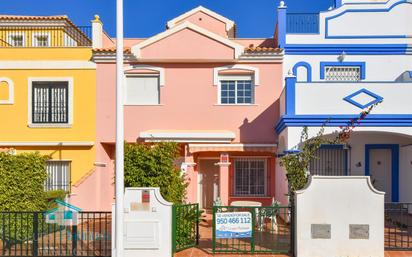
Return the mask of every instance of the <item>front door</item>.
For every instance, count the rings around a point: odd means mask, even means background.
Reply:
[[[219,160],[217,159],[203,159],[205,160],[200,160],[199,165],[199,198],[200,208],[207,209],[212,209],[214,203],[219,195],[219,166],[215,165]]]
[[[371,149],[369,154],[370,154],[369,164],[370,170],[370,174],[372,183],[377,190],[385,192],[385,202],[392,202],[392,165],[391,154],[392,154],[390,149]]]

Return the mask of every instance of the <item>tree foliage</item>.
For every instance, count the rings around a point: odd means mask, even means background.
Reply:
[[[169,142],[162,142],[154,144],[125,144],[124,164],[125,174],[125,187],[160,187],[161,195],[168,201],[175,203],[182,203],[185,197],[187,184],[180,172],[175,166],[174,161],[179,155],[179,146],[177,143]]]

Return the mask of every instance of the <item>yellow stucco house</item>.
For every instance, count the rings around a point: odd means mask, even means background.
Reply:
[[[15,149],[16,153],[38,151],[42,154],[51,156],[51,160],[47,164],[48,179],[45,186],[46,190],[64,189],[69,193],[71,203],[85,210],[96,210],[99,206],[94,206],[90,199],[95,196],[98,187],[95,183],[96,179],[89,179],[94,175],[95,165],[95,149],[96,75],[96,65],[91,61],[92,53],[92,29],[100,23],[98,17],[92,22],[92,26],[81,27],[77,26],[66,16],[16,16],[0,15],[0,115],[1,119],[0,134],[0,150]]]

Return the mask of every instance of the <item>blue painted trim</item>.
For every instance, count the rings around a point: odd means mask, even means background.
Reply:
[[[383,100],[383,97],[380,96],[364,88],[360,90],[359,90],[354,93],[349,95],[342,99],[345,101],[361,109],[364,109]],[[352,98],[360,94],[362,93],[366,94],[370,96],[375,99],[369,102],[370,103],[363,104],[363,105],[353,100]]]
[[[334,127],[345,126],[349,124],[353,119],[356,119],[360,116],[358,115],[283,115],[279,120],[275,128],[277,134],[280,134],[285,128],[290,127],[301,127],[305,126],[312,127],[318,127],[324,125],[328,127]],[[359,124],[356,126],[365,127],[407,127],[412,126],[412,114],[370,114],[364,119],[359,121]]]
[[[370,176],[370,150],[373,149],[390,149],[392,157],[391,156],[392,162],[391,166],[392,172],[392,179],[391,177],[392,183],[392,202],[399,202],[399,145],[397,144],[366,144],[365,147],[365,174],[366,176]]]
[[[366,67],[366,63],[364,62],[320,62],[320,79],[324,79],[325,77],[325,66],[359,66],[361,71],[361,79],[363,80],[365,79]]]
[[[351,83],[361,84],[359,85],[366,84],[377,83],[385,85],[389,85],[394,86],[391,84],[398,84],[407,83],[411,84],[412,82],[412,81],[396,82],[398,81],[371,81],[367,80],[369,81],[363,81],[353,82]],[[341,84],[346,82],[338,81],[327,81],[321,80],[323,81],[312,81],[311,83],[329,84],[335,84],[339,83]],[[303,84],[308,82],[301,82],[297,81],[296,84]]]
[[[412,78],[412,71],[406,71],[409,73],[409,77]]]
[[[291,55],[335,55],[340,54],[344,51],[346,54],[355,55],[404,55],[407,53],[412,53],[412,48],[405,44],[285,44],[285,53]]]
[[[278,40],[278,47],[280,48],[284,48],[286,44],[286,33],[287,27],[286,29],[287,19],[287,11],[286,7],[281,7],[279,8],[278,9],[278,32],[277,36]]]
[[[296,103],[295,105],[296,83],[296,77],[287,77],[285,80],[285,114],[287,115],[291,115],[295,114],[295,109]]]
[[[302,61],[295,64],[292,70],[294,75],[297,76],[297,69],[300,67],[305,67],[307,71],[307,78],[306,82],[312,82],[312,68],[310,64]]]
[[[333,16],[327,17],[325,19],[325,38],[334,39],[351,39],[364,38],[362,39],[371,38],[407,38],[407,35],[385,35],[363,36],[359,36],[355,35],[351,36],[329,36],[328,29],[329,23],[328,25],[329,20],[331,20],[341,16],[345,14],[345,13],[354,12],[366,13],[375,12],[388,12],[394,8],[396,6],[402,4],[412,4],[406,0],[402,0],[394,4],[393,5],[386,9],[349,9],[345,10],[340,13]]]
[[[333,7],[338,8],[342,6],[342,0],[335,0],[334,3],[335,6]]]

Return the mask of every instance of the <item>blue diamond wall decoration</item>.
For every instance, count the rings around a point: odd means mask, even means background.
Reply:
[[[342,99],[353,105],[361,109],[364,109],[374,104],[382,101],[383,99],[384,98],[368,90],[363,88],[364,89],[359,90],[354,93],[349,95]],[[364,95],[369,96],[370,100],[371,101],[362,102],[364,103],[354,100],[354,98],[360,95]]]

